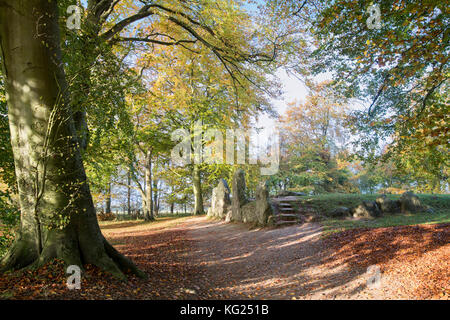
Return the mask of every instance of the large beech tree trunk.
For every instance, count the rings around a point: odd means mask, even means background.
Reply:
[[[20,201],[21,221],[15,242],[0,264],[0,271],[22,268],[28,266],[39,266],[54,258],[61,258],[68,264],[82,265],[87,263],[96,265],[120,278],[125,278],[123,271],[129,270],[140,276],[146,276],[133,263],[115,250],[101,234],[80,153],[80,149],[68,97],[67,85],[62,64],[56,0],[0,0],[0,43],[7,95],[8,113]]]

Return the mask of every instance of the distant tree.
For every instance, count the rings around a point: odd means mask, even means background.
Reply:
[[[338,166],[338,160],[341,153],[345,150],[346,134],[344,123],[347,108],[344,100],[340,99],[338,95],[332,95],[327,82],[316,85],[310,85],[313,89],[305,103],[292,104],[284,116],[280,118],[281,147],[281,157],[280,172],[275,176],[271,178],[271,183],[281,189],[287,189],[319,193],[324,192],[350,191],[352,189],[348,181],[350,173],[345,166]]]
[[[364,147],[359,149],[360,155],[368,161],[379,147],[380,142],[394,138],[391,146],[384,155],[400,158],[417,156],[415,163],[420,162],[420,153],[434,154],[433,174],[439,175],[441,180],[444,176],[441,167],[447,164],[442,154],[448,153],[448,107],[445,101],[448,100],[449,72],[449,28],[450,18],[448,5],[444,1],[435,0],[422,2],[402,0],[390,1],[350,1],[341,0],[332,2],[317,1],[318,17],[312,29],[317,40],[312,65],[313,74],[332,72],[335,83],[335,89],[350,97],[356,97],[367,103],[368,109],[355,111],[351,119],[359,138],[354,144]],[[373,22],[374,10],[368,10],[372,6],[379,6],[379,26],[370,26],[369,19]],[[419,167],[425,168],[432,162],[428,161]]]

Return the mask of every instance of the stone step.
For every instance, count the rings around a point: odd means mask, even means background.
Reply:
[[[280,201],[279,206],[284,206],[289,207],[293,206],[289,203],[281,202]]]
[[[279,208],[279,211],[282,212],[294,212],[294,209],[292,208]]]
[[[289,217],[287,218],[293,217],[300,218],[301,216],[297,214],[283,213],[279,213],[279,214],[275,216],[280,217]]]
[[[275,226],[286,226],[298,224],[298,222],[296,221],[279,221],[275,223]]]
[[[277,217],[277,221],[288,221],[297,220],[301,220],[301,217],[299,215],[293,214],[278,214]]]

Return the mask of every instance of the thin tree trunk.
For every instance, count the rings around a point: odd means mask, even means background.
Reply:
[[[108,186],[107,190],[106,205],[105,213],[111,213],[111,183],[109,183]]]
[[[154,211],[154,215],[157,216],[158,216],[159,210],[159,206],[158,191],[157,180],[154,180],[153,185],[153,197]]]
[[[128,172],[127,177],[127,212],[130,217],[131,214],[131,174],[132,173]]]
[[[149,213],[147,213],[146,197],[146,193],[145,190],[140,193],[141,197],[141,202],[143,217],[145,221],[149,220],[148,217],[149,217]]]
[[[129,270],[141,276],[145,276],[133,263],[115,250],[105,239],[101,233],[97,220],[94,206],[85,174],[68,95],[68,86],[65,78],[61,56],[57,0],[1,0],[0,5],[0,46],[6,85],[9,120],[16,172],[21,213],[20,227],[13,245],[0,263],[0,271],[23,268],[30,265],[39,266],[54,258],[60,258],[70,265],[94,264],[120,278],[126,278],[121,270]]]
[[[203,202],[203,198],[201,184],[201,179],[199,166],[195,163],[193,166],[193,174],[192,172],[193,178],[192,176],[193,180],[194,202],[194,215],[199,215],[204,214]]]
[[[145,221],[149,220],[149,213],[147,210],[148,207],[146,203],[146,194],[147,186],[145,174],[145,168],[144,170],[144,175],[143,188],[140,188],[141,202],[143,217]]]
[[[171,202],[170,203],[170,214],[172,215],[174,214],[174,210],[175,202],[173,201],[174,199],[172,197],[174,192],[174,188],[172,184],[170,191],[170,196],[169,198]]]
[[[146,186],[145,195],[145,201],[143,202],[145,215],[145,220],[150,221],[154,220],[153,204],[152,191],[152,178],[151,174],[152,168],[152,152],[148,151],[146,155],[145,174],[145,182]]]
[[[158,196],[156,208],[156,213],[155,211],[156,216],[158,216],[160,207],[160,198],[158,194]]]

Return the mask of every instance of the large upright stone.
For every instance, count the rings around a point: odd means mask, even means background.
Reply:
[[[421,211],[426,209],[422,206],[422,205],[418,197],[414,193],[410,192],[407,192],[403,193],[399,200],[401,208],[401,212],[404,213],[413,213]]]
[[[333,218],[343,218],[347,217],[351,215],[351,211],[349,208],[342,206],[335,208],[327,214],[329,216]]]
[[[386,195],[382,195],[378,197],[377,197],[375,201],[377,204],[382,213],[387,214],[399,213],[400,211],[400,206],[398,201],[394,201],[389,199]]]
[[[246,187],[245,180],[245,174],[242,169],[238,169],[233,175],[232,184],[232,220],[237,221],[242,221],[242,216],[241,207],[247,203],[248,201],[245,194]]]
[[[249,223],[250,223],[257,226],[258,222],[256,207],[256,201],[250,201],[240,207],[240,212],[241,218],[240,222]],[[236,222],[236,219],[232,219],[235,220]]]
[[[210,209],[208,211],[208,216],[213,217],[219,218],[221,219],[225,217],[231,205],[230,195],[230,191],[227,182],[223,179],[221,179],[216,187],[212,190],[211,205]]]
[[[353,209],[353,217],[358,218],[375,218],[381,216],[381,212],[378,207],[378,206],[375,201],[363,201],[360,205]]]
[[[269,194],[266,182],[264,182],[257,187],[256,194],[256,211],[258,223],[259,225],[263,226],[267,225],[269,217],[273,213],[271,203],[270,205],[269,198]]]

